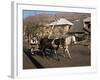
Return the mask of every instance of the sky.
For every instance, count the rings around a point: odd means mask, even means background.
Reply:
[[[32,16],[40,14],[56,14],[61,12],[51,11],[47,11],[35,10],[23,10],[23,18],[25,18],[29,16]]]

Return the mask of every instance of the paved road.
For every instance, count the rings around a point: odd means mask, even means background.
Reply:
[[[89,53],[91,53],[89,48],[86,46],[78,45],[74,45],[69,48],[72,58],[71,60],[69,59],[67,58],[69,57],[63,57],[62,54],[63,56],[63,52],[60,48],[57,53],[58,53],[59,56],[58,56],[60,60],[58,61],[56,57],[54,56],[43,57],[41,54],[34,55],[30,55],[29,56],[30,52],[28,49],[24,49],[23,58],[23,67],[24,69],[28,69],[43,68],[47,68],[62,67],[68,67],[83,66],[90,66],[91,64],[90,65],[91,61],[91,54]]]

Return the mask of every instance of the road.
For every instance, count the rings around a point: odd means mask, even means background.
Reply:
[[[77,45],[72,45],[74,46],[70,46],[69,50],[72,57],[72,59],[69,59],[66,55],[66,57],[61,56],[63,55],[63,51],[64,50],[60,49],[57,51],[59,59],[59,62],[56,57],[57,56],[49,56],[45,57],[40,54],[33,55],[29,55],[30,53],[31,52],[27,49],[24,49],[23,58],[23,69],[30,69],[45,68],[49,68],[64,67],[75,67],[86,66],[90,66],[91,64],[91,54],[90,50],[87,46]]]

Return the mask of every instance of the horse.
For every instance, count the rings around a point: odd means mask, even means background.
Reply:
[[[76,39],[74,35],[67,34],[64,38],[53,38],[55,39],[42,38],[40,41],[40,50],[44,51],[43,52],[44,57],[46,53],[46,49],[50,49],[52,53],[53,52],[57,57],[58,59],[57,51],[59,48],[63,48],[64,52],[64,56],[65,58],[68,54],[68,58],[71,59],[72,58],[69,51],[69,47],[72,43],[77,44]]]
[[[62,47],[64,50],[64,55],[65,53],[64,57],[66,57],[68,54],[68,58],[71,59],[72,59],[72,58],[69,51],[69,46],[73,45],[71,44],[74,43],[72,44],[77,44],[76,39],[74,35],[71,35],[67,34],[69,35],[65,36],[66,37],[61,40],[64,40],[63,43],[61,42]]]
[[[40,39],[39,49],[42,50],[43,54],[43,56],[46,56],[46,54],[49,54],[47,53],[52,54],[54,53],[56,56],[58,61],[59,59],[58,58],[57,51],[59,48],[60,40],[56,38],[54,39],[50,39],[47,37]],[[49,49],[49,53],[48,51]]]

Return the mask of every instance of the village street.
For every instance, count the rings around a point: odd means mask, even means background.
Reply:
[[[84,66],[82,67],[86,66],[90,66],[91,64],[91,54],[89,53],[91,53],[89,48],[87,46],[79,45],[72,45],[74,46],[70,46],[69,51],[70,49],[70,53],[72,57],[72,59],[68,59],[68,57],[64,57],[62,56],[63,54],[63,50],[61,49],[59,49],[57,53],[58,53],[59,61],[57,60],[55,56],[50,56],[46,57],[41,55],[42,54],[30,55],[29,56],[30,53],[28,49],[24,49],[23,58],[23,69],[29,69],[44,68],[49,68],[64,67],[77,67]]]
[[[91,17],[90,13],[83,13],[65,12],[60,12],[44,11],[38,11],[34,10],[30,11],[26,10],[25,12],[24,10],[24,14],[28,14],[32,13],[32,14],[28,16],[24,16],[23,21],[23,42],[23,69],[30,69],[45,68],[49,68],[66,67],[70,67],[91,66],[91,54],[90,50],[91,34]],[[60,48],[60,49],[57,50],[57,45],[62,45],[66,46],[66,51],[69,52],[72,58],[70,59],[69,60],[68,55],[64,56],[64,50]],[[31,52],[33,47],[35,49],[32,51],[36,50],[35,54],[33,55],[30,54],[35,52]],[[55,53],[53,49],[56,48],[57,52],[57,55],[53,54]],[[67,45],[69,47],[69,51],[67,49]],[[45,51],[45,49],[49,49],[50,50]],[[50,49],[53,48],[52,51]],[[45,54],[47,55],[43,55],[43,53]],[[75,43],[78,42],[78,44]],[[37,51],[38,48],[39,50]],[[63,39],[64,37],[64,41]],[[62,40],[59,40],[60,39]],[[72,45],[73,44],[75,45]],[[70,45],[72,46],[69,46]],[[38,47],[39,45],[39,48]],[[43,49],[40,49],[41,48]]]

